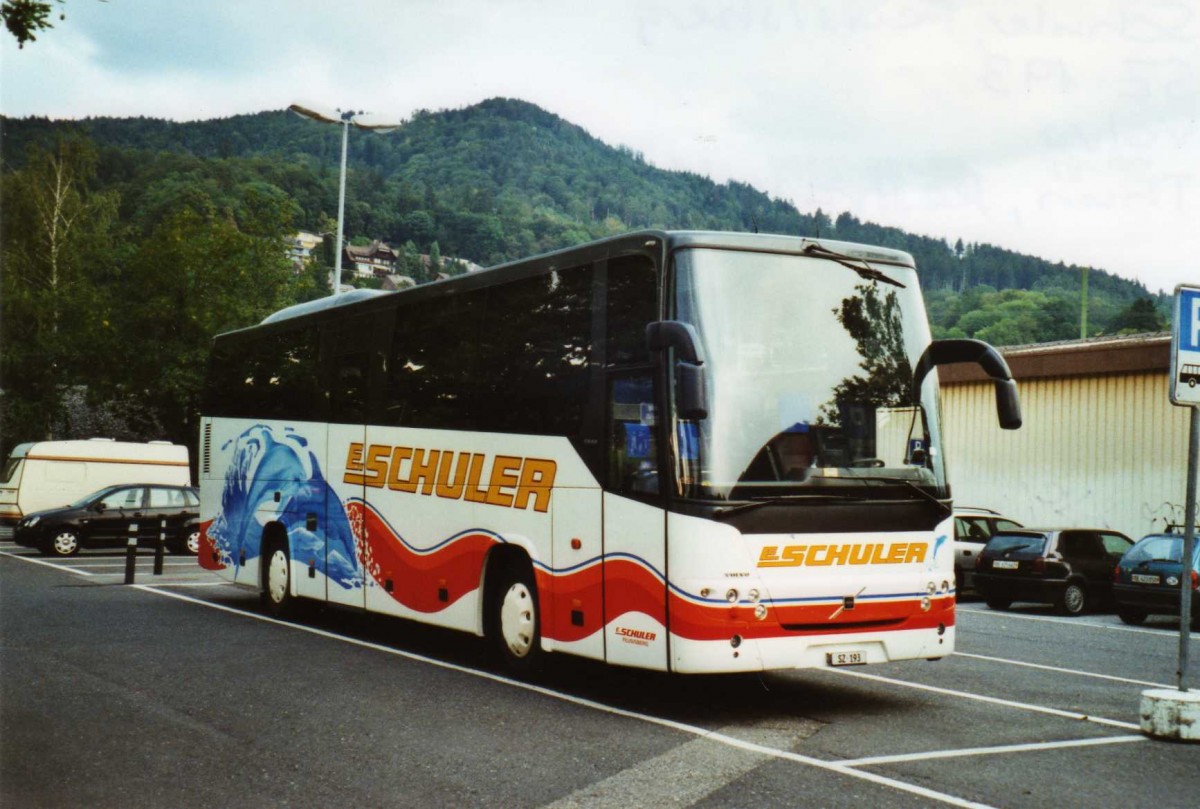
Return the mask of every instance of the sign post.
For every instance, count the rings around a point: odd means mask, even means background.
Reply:
[[[1192,580],[1190,572],[1195,540],[1196,500],[1198,454],[1200,454],[1200,287],[1181,285],[1175,289],[1170,378],[1169,382],[1170,398],[1173,405],[1190,407],[1188,470],[1185,509],[1184,544],[1181,560],[1180,593],[1181,621],[1180,632],[1178,686],[1180,691],[1188,691],[1184,682],[1188,663],[1189,635],[1192,602],[1191,593]]]
[[[1177,690],[1162,688],[1143,691],[1140,709],[1140,728],[1149,736],[1168,740],[1200,743],[1200,690],[1189,692],[1185,684],[1187,670],[1192,599],[1192,564],[1195,542],[1197,466],[1200,455],[1200,286],[1180,285],[1175,290],[1169,391],[1171,404],[1190,407],[1189,446],[1183,551],[1181,560],[1180,593],[1180,630],[1178,680]]]

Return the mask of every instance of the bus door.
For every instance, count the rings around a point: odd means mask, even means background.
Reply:
[[[328,444],[325,473],[329,475],[329,485],[326,490],[325,523],[320,527],[325,546],[325,564],[324,591],[314,596],[338,604],[365,607],[365,573],[362,566],[360,540],[355,531],[355,523],[361,524],[361,504],[366,494],[363,483],[349,484],[344,481],[347,460],[353,444],[367,448],[365,423],[374,350],[369,318],[338,325],[330,334],[327,377],[330,381]]]
[[[604,498],[604,569],[606,660],[611,663],[666,671],[668,661],[665,512],[661,505],[657,420],[652,369],[612,373],[608,379],[608,486]]]

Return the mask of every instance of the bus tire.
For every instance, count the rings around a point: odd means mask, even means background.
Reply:
[[[291,594],[290,561],[286,540],[275,538],[268,540],[264,537],[264,545],[261,600],[267,612],[276,617],[285,617],[294,610],[295,597]]]
[[[539,603],[536,585],[531,564],[525,560],[509,559],[500,563],[496,571],[496,581],[489,587],[488,624],[488,635],[505,666],[513,672],[523,675],[535,674],[542,667],[544,654],[541,648],[541,635],[539,621]]]

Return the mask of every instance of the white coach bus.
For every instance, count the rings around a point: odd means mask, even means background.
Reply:
[[[282,613],[301,597],[486,635],[512,668],[529,671],[551,651],[655,670],[702,673],[868,664],[948,655],[954,647],[955,603],[950,489],[943,458],[935,365],[978,361],[995,381],[1001,426],[1020,426],[1015,387],[1004,361],[986,344],[969,340],[931,341],[912,257],[899,251],[822,240],[755,234],[649,231],[612,238],[396,293],[353,293],[282,310],[257,326],[215,338],[201,426],[202,565],[262,593],[267,608]]]

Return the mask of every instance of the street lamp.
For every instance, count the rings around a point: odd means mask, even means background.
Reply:
[[[401,122],[381,121],[370,115],[350,110],[328,111],[318,106],[306,103],[296,103],[289,106],[290,110],[305,118],[321,122],[338,124],[342,126],[342,140],[339,191],[337,237],[335,267],[331,280],[332,294],[336,295],[340,290],[340,281],[342,265],[344,214],[347,158],[348,130],[351,125],[360,129],[377,131],[382,133],[393,131],[401,126]]]

